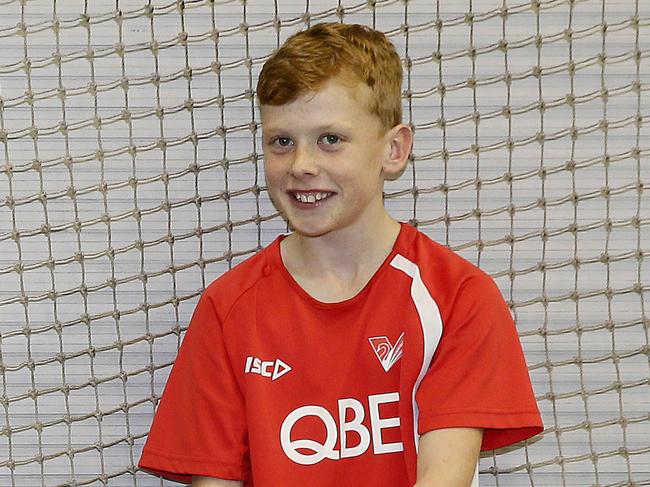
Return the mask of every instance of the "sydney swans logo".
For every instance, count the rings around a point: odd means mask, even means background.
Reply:
[[[390,343],[389,339],[385,336],[373,337],[369,338],[370,345],[371,345],[384,370],[388,372],[393,365],[402,357],[403,347],[404,331],[399,337],[394,345]]]

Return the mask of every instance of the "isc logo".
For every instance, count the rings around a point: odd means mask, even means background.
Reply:
[[[246,360],[245,369],[245,373],[259,374],[260,376],[271,378],[271,380],[275,380],[292,370],[290,366],[278,358],[274,361],[263,361],[256,357],[248,356]]]
[[[280,437],[282,449],[290,460],[301,465],[313,465],[327,458],[333,460],[356,457],[366,452],[370,446],[372,440],[373,454],[383,454],[404,451],[402,442],[390,443],[383,443],[382,438],[382,430],[389,428],[395,428],[400,426],[400,417],[381,418],[379,408],[381,404],[399,401],[399,393],[395,392],[368,396],[368,409],[370,417],[370,430],[362,423],[366,415],[366,409],[361,402],[353,398],[338,399],[338,422],[330,412],[324,407],[315,405],[308,405],[297,408],[287,415],[281,426]],[[326,437],[323,443],[310,438],[292,439],[292,429],[302,419],[310,416],[318,418],[325,425]],[[349,446],[347,436],[349,432],[355,432],[360,440],[357,445]],[[349,411],[353,417],[348,421]],[[340,447],[336,449],[337,439]]]

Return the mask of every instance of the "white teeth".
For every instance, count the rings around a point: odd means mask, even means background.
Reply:
[[[305,193],[301,193],[295,192],[294,195],[295,199],[304,203],[313,203],[325,199],[332,194],[327,192]]]

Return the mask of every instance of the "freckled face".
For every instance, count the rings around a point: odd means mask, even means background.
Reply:
[[[308,236],[318,236],[341,231],[359,231],[372,227],[384,213],[382,195],[384,178],[382,164],[390,149],[390,144],[382,133],[380,120],[368,111],[366,99],[369,88],[362,84],[354,88],[334,78],[325,83],[320,90],[306,94],[287,104],[278,106],[261,105],[266,180],[272,200],[296,232]]]

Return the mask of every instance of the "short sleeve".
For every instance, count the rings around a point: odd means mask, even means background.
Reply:
[[[172,480],[189,483],[193,475],[202,475],[232,480],[247,480],[249,476],[248,442],[243,397],[235,378],[224,343],[221,326],[211,298],[204,293],[196,307],[168,379],[139,462],[139,468]]]
[[[524,440],[542,431],[542,422],[535,399],[518,335],[509,309],[496,284],[489,275],[482,273],[471,277],[460,286],[449,312],[444,314],[442,336],[430,367],[417,392],[416,399],[420,411],[418,425],[420,434],[431,430],[452,427],[476,427],[485,429],[481,450],[491,450]]]

